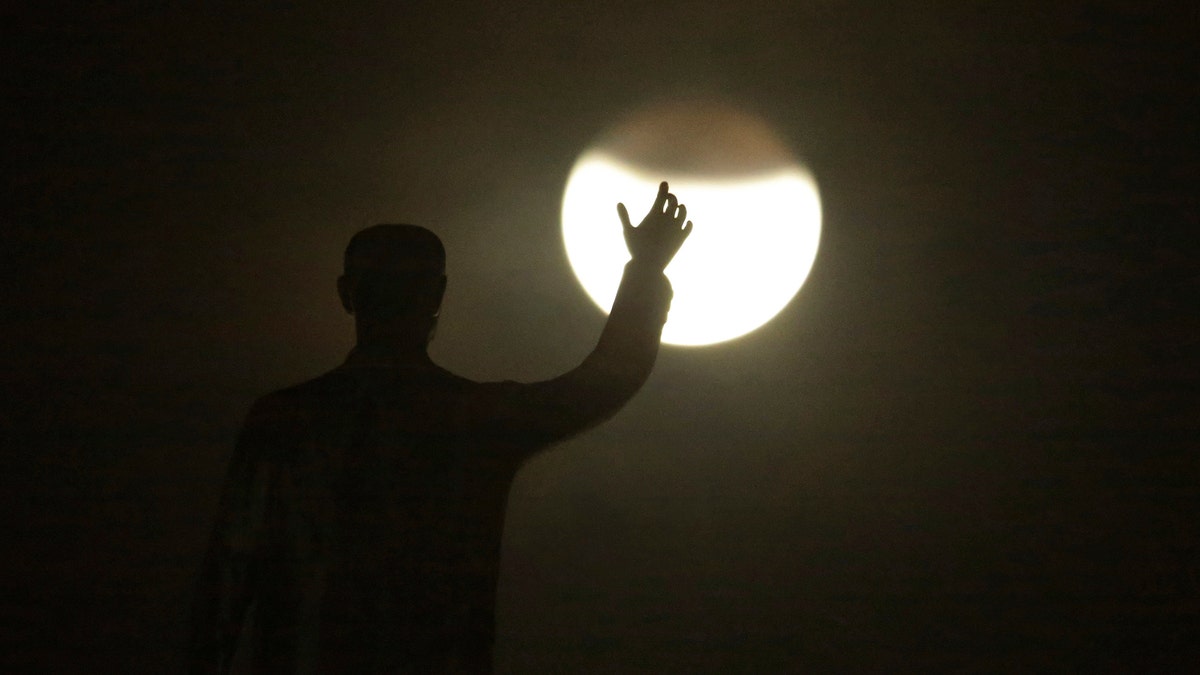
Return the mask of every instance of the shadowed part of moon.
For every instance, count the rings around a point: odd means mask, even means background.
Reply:
[[[594,148],[621,162],[647,171],[675,175],[686,175],[698,179],[719,180],[725,178],[745,179],[757,175],[774,173],[794,165],[795,159],[778,137],[757,117],[723,105],[708,103],[665,103],[639,110],[615,125],[594,144]]]

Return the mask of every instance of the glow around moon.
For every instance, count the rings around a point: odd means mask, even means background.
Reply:
[[[675,291],[662,341],[678,345],[703,345],[726,341],[753,331],[776,315],[800,289],[813,265],[820,237],[821,211],[818,191],[812,176],[796,162],[777,164],[768,169],[733,175],[697,175],[644,167],[618,157],[601,147],[585,152],[576,163],[567,182],[562,207],[563,236],[570,264],[591,299],[604,311],[609,311],[628,255],[614,205],[623,201],[636,225],[653,202],[660,181],[666,179],[694,222],[694,231],[666,271]]]

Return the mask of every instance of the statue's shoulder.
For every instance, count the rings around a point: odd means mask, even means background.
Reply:
[[[330,398],[340,398],[356,390],[358,384],[350,371],[338,368],[313,378],[277,391],[267,395],[281,401],[296,403],[304,402],[323,403]]]
[[[316,377],[266,394],[256,400],[250,411],[249,422],[287,426],[338,407],[340,403],[353,398],[357,383],[346,373],[335,369]]]
[[[429,401],[438,400],[448,404],[456,400],[472,400],[500,389],[518,388],[522,386],[516,383],[480,383],[458,375],[438,366],[424,368],[402,369],[338,368],[311,379],[270,393],[260,398],[253,407],[250,417],[294,427],[310,421],[337,418],[339,412],[359,408],[363,399],[370,398],[394,403],[413,400]]]

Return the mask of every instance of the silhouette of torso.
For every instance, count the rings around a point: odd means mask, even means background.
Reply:
[[[536,418],[504,431],[486,411],[520,408],[521,384],[479,385],[431,365],[417,368],[344,368],[280,394],[263,408],[277,407],[279,420],[262,420],[281,440],[274,487],[264,512],[268,542],[258,605],[260,653],[269,660],[301,658],[306,645],[294,644],[296,636],[321,639],[321,670],[334,666],[361,672],[388,672],[407,666],[425,673],[445,666],[439,660],[453,658],[475,673],[490,661],[495,586],[506,497],[511,480],[528,450],[547,441]]]
[[[661,273],[636,269],[630,264],[598,346],[579,367],[555,379],[538,383],[477,383],[452,374],[425,359],[415,363],[383,363],[352,353],[344,365],[318,378],[259,399],[247,419],[231,467],[197,601],[192,665],[197,671],[228,669],[247,606],[254,605],[253,664],[263,672],[491,672],[495,593],[506,500],[511,481],[522,462],[539,449],[608,418],[636,392],[652,368],[671,290]]]

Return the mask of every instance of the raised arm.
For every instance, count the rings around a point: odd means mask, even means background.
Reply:
[[[519,444],[551,442],[576,434],[611,417],[635,394],[651,373],[673,291],[663,272],[693,229],[685,208],[662,182],[652,207],[638,226],[633,226],[623,203],[616,206],[631,259],[627,264],[607,322],[596,346],[578,367],[552,380],[530,384],[500,383],[483,386],[476,410],[467,412],[468,417],[488,420],[492,433],[510,437]]]

